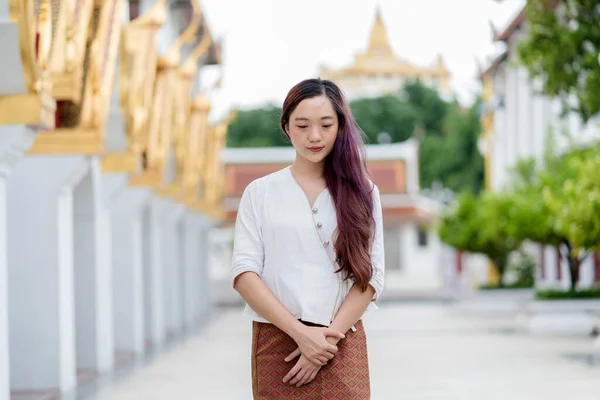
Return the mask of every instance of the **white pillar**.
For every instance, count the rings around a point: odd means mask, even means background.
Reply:
[[[10,393],[9,384],[9,356],[8,335],[8,308],[7,299],[8,301],[7,291],[8,287],[7,282],[7,266],[6,253],[7,249],[6,242],[7,229],[6,218],[6,191],[7,177],[3,174],[0,178],[0,356],[0,385],[0,400],[9,400]]]
[[[76,377],[73,245],[73,188],[89,168],[89,161],[79,156],[27,156],[15,166],[8,182],[7,200],[8,223],[8,275],[11,386],[13,390],[39,390],[56,389],[66,393],[76,385]]]
[[[143,220],[143,253],[144,275],[144,295],[145,311],[144,315],[146,343],[158,346],[163,345],[166,335],[165,304],[164,282],[165,276],[163,259],[164,243],[163,223],[164,215],[174,206],[170,200],[154,195],[144,209]]]
[[[90,159],[89,171],[74,189],[74,241],[76,336],[77,369],[98,372],[104,372],[113,368],[114,360],[112,305],[112,274],[110,260],[111,249],[108,214],[104,201],[102,190],[103,182],[100,161],[96,156]]]
[[[117,352],[130,356],[143,354],[145,348],[144,329],[144,273],[142,237],[142,210],[151,195],[149,189],[129,187],[124,187],[114,194],[111,204],[112,256],[114,301],[114,321],[115,345]]]
[[[590,253],[588,257],[581,263],[580,268],[580,278],[578,286],[580,288],[587,288],[591,287],[594,283],[595,278],[594,269],[594,262],[593,253]]]
[[[163,246],[162,260],[163,264],[165,300],[165,318],[167,333],[169,337],[177,336],[181,331],[183,324],[183,269],[185,264],[182,244],[184,241],[182,218],[185,213],[185,207],[172,202],[170,207],[166,209],[162,220]]]
[[[23,126],[6,126],[0,128],[0,400],[10,400],[10,375],[9,368],[10,364],[9,341],[8,281],[7,244],[8,225],[7,216],[7,193],[8,177],[11,169],[20,159],[35,137],[34,131]]]
[[[211,247],[209,237],[211,229],[214,227],[214,221],[204,216],[200,216],[200,231],[196,242],[199,243],[199,257],[200,261],[199,266],[199,279],[200,287],[198,291],[198,296],[196,300],[199,307],[199,323],[203,323],[209,317],[212,310],[212,298],[211,288],[212,284],[211,277],[211,272],[210,257]]]
[[[198,291],[200,290],[200,277],[199,270],[200,266],[199,249],[200,245],[199,240],[199,222],[195,213],[189,211],[184,220],[185,237],[183,247],[185,262],[183,273],[184,321],[186,330],[192,330],[196,324],[199,311],[199,307],[196,301]]]
[[[408,194],[417,194],[420,192],[419,171],[419,141],[416,139],[409,139],[408,141],[411,145],[410,151],[405,161],[406,175],[406,190]]]
[[[183,307],[184,319],[184,326],[187,331],[192,331],[197,327],[201,320],[203,312],[203,296],[207,295],[203,276],[206,266],[203,260],[206,255],[205,246],[207,244],[202,241],[206,223],[204,217],[194,212],[188,212],[184,218],[184,234],[183,249],[185,262],[183,272],[183,295],[184,303]]]

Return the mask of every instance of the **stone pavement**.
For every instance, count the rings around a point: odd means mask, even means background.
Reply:
[[[384,304],[379,311],[365,319],[369,343],[373,400],[552,400],[556,399],[587,400],[600,400],[600,366],[592,366],[582,357],[590,354],[592,339],[529,337],[511,332],[511,320],[507,317],[475,318],[460,314],[454,306],[432,303]],[[250,379],[250,325],[237,310],[224,310],[199,337],[191,339],[145,368],[135,373],[116,387],[108,389],[98,397],[103,400],[251,400]]]

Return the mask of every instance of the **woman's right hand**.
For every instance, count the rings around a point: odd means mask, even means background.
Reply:
[[[340,339],[344,339],[345,335],[335,329],[319,327],[312,327],[306,326],[299,336],[296,341],[302,355],[310,361],[319,365],[323,365],[333,358],[338,349],[335,345],[329,343],[326,339],[328,337],[334,337]]]

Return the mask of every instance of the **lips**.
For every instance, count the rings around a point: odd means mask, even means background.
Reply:
[[[310,151],[316,153],[320,152],[324,147],[313,147],[309,148]]]

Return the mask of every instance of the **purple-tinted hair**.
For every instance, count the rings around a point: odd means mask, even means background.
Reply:
[[[336,84],[328,80],[308,79],[297,84],[289,92],[283,104],[280,124],[284,134],[288,135],[286,131],[290,116],[301,101],[320,96],[326,96],[331,102],[338,118],[339,127],[333,150],[326,158],[324,172],[327,187],[332,197],[336,209],[337,223],[337,232],[334,245],[340,268],[337,272],[343,271],[346,279],[351,278],[365,292],[372,275],[371,246],[374,227],[372,191],[373,187],[368,177],[364,142],[361,130],[355,122],[344,94]]]

